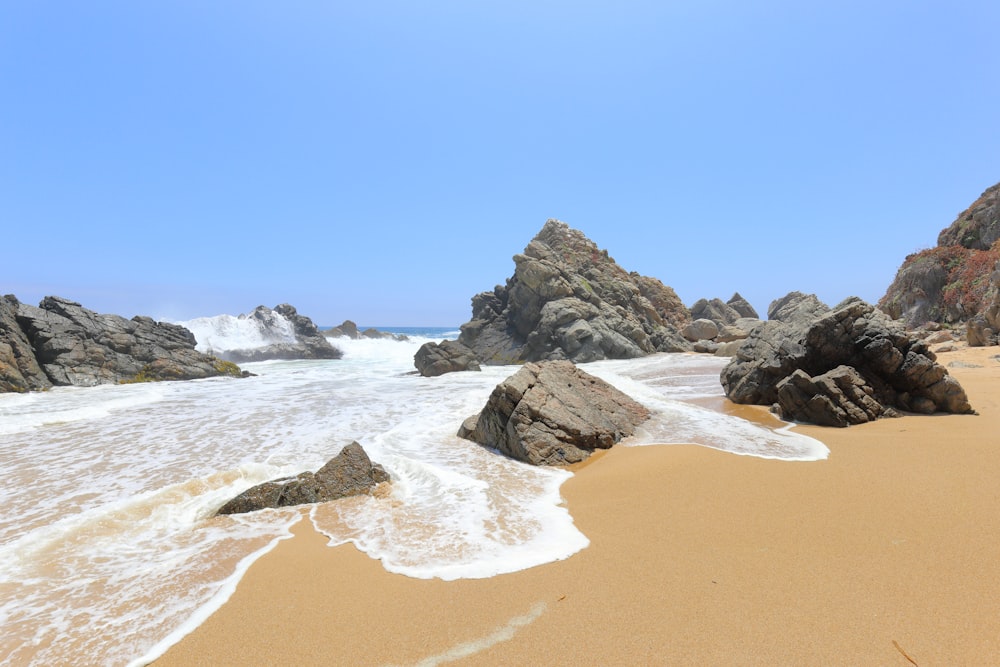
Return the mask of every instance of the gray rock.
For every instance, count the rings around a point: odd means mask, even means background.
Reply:
[[[527,361],[567,359],[580,362],[611,358],[635,358],[659,351],[689,351],[692,345],[678,333],[678,326],[689,321],[689,314],[672,289],[655,279],[628,273],[580,232],[557,220],[549,220],[522,253],[514,256],[515,272],[504,285],[472,298],[472,319],[461,327],[460,341],[474,351],[476,357],[484,364],[507,364]]]
[[[0,298],[0,392],[21,392],[48,389],[53,385],[37,362],[32,345],[16,320],[17,314],[20,304],[12,294]]]
[[[430,342],[423,344],[414,355],[414,364],[421,375],[427,377],[439,376],[446,373],[461,371],[480,371],[481,367],[470,348],[457,341],[445,340],[440,343]]]
[[[345,337],[356,340],[360,338],[361,336],[356,324],[350,320],[345,320],[342,324],[324,332],[324,335],[331,337]]]
[[[286,303],[276,306],[273,310],[263,305],[259,306],[245,317],[256,321],[266,339],[270,336],[277,341],[264,347],[241,350],[228,350],[221,352],[219,356],[230,361],[241,363],[279,359],[342,359],[342,351],[332,345],[325,335],[321,333],[311,319],[298,313],[294,307]],[[286,342],[283,338],[285,329],[282,321],[290,322],[293,327],[295,342]]]
[[[743,315],[739,312],[720,299],[714,298],[710,300],[701,299],[691,306],[690,310],[692,319],[705,319],[713,321],[718,325],[732,324]]]
[[[696,319],[683,327],[680,333],[687,340],[693,342],[716,339],[719,334],[719,327],[712,319]]]
[[[737,312],[741,318],[746,318],[758,320],[759,316],[757,312],[749,302],[736,291],[727,303],[725,304]]]
[[[725,343],[742,340],[748,337],[753,329],[762,323],[762,320],[751,318],[740,318],[733,323],[719,327],[719,334],[715,337],[716,342]]]
[[[772,302],[768,309],[768,320],[789,323],[800,323],[810,321],[814,318],[830,311],[829,307],[823,303],[813,294],[804,294],[800,292],[794,291]]]
[[[869,422],[883,416],[896,416],[895,411],[889,411],[873,397],[874,391],[864,378],[853,368],[848,366],[839,366],[823,374],[812,378],[799,368],[778,384],[778,415],[785,420],[807,422],[823,426],[843,427]]]
[[[858,299],[849,299],[832,311],[809,320],[803,319],[800,312],[788,323],[769,321],[754,329],[721,374],[721,381],[727,397],[736,403],[770,405],[778,403],[780,413],[792,420],[837,423],[843,419],[859,424],[859,410],[870,417],[875,413],[861,402],[859,391],[881,404],[881,415],[891,414],[895,410],[925,413],[932,412],[973,413],[963,389],[936,360],[925,342],[906,332],[901,322],[893,321],[881,311]],[[805,410],[803,395],[815,402]],[[797,371],[803,371],[793,379],[782,383]],[[829,413],[824,417],[817,416],[821,408]],[[849,374],[840,366],[849,367],[854,375]],[[835,394],[833,387],[839,388],[842,397]],[[863,380],[861,384],[855,381],[855,375]]]
[[[998,340],[997,330],[989,325],[984,314],[979,313],[967,322],[967,342],[970,347],[991,346],[997,344]]]
[[[537,465],[563,465],[582,461],[595,449],[608,448],[633,433],[636,427],[648,418],[650,412],[646,408],[604,381],[586,373],[567,361],[526,363],[519,371],[496,387],[479,415],[466,420],[459,431],[459,436],[472,440],[516,459]]]
[[[381,465],[373,464],[364,450],[357,442],[351,442],[335,457],[314,473],[304,472],[292,478],[286,478],[270,481],[250,488],[226,503],[218,510],[217,514],[224,515],[250,512],[265,509],[331,501],[345,497],[366,494],[379,484],[391,480]]]
[[[154,380],[177,380],[196,379],[226,375],[241,376],[238,366],[195,351],[195,339],[189,330],[177,325],[155,321],[148,317],[138,316],[128,320],[116,315],[102,315],[84,308],[76,302],[52,296],[44,298],[38,308],[19,303],[15,320],[31,346],[38,364],[50,382],[55,385],[93,386],[99,384]]]

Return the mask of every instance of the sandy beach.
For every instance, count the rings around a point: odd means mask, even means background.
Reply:
[[[796,428],[825,442],[832,452],[825,462],[793,462],[756,459],[694,446],[617,447],[590,460],[561,488],[566,504],[591,546],[567,560],[485,580],[418,580],[392,574],[351,546],[329,548],[306,520],[298,523],[295,534],[253,565],[227,604],[156,662],[156,667],[204,665],[432,665],[452,662],[463,665],[1000,665],[1000,361],[1000,347],[963,349],[938,356],[964,386],[978,415],[908,416],[845,429]],[[737,408],[758,419],[771,419],[765,408]]]

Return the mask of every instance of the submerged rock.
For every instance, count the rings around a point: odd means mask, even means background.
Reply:
[[[855,298],[846,300],[832,311],[806,318],[809,299],[798,301],[807,308],[797,308],[790,322],[769,321],[754,329],[721,374],[721,381],[727,397],[735,403],[773,405],[784,419],[840,426],[862,423],[879,417],[896,415],[898,410],[922,413],[973,413],[964,390],[937,361],[925,342],[905,331],[903,325],[867,303]]]
[[[264,509],[330,501],[345,497],[370,493],[378,484],[389,481],[389,474],[378,464],[373,464],[360,444],[352,442],[316,472],[304,472],[292,478],[286,478],[270,481],[250,488],[226,503],[216,513],[220,515],[243,513]]]
[[[468,418],[460,429],[458,435],[499,451],[507,456],[536,465],[562,465],[578,462],[586,458],[596,449],[608,448],[634,432],[635,428],[650,416],[646,408],[606,382],[584,372],[568,361],[526,363],[519,371],[495,387],[480,415]]]

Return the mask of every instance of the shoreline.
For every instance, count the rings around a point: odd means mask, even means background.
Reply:
[[[309,522],[299,521],[289,538],[252,564],[227,603],[152,664],[158,665],[337,664],[574,664],[910,664],[903,652],[919,664],[985,664],[1000,661],[1000,582],[995,535],[1000,534],[1000,454],[990,435],[1000,429],[1000,348],[965,348],[939,355],[939,361],[978,364],[979,368],[948,368],[961,382],[979,415],[910,416],[841,429],[796,425],[795,431],[821,440],[832,451],[826,461],[796,462],[740,456],[698,445],[617,446],[576,467],[561,489],[565,504],[591,545],[568,559],[486,579],[420,580],[392,574],[351,545],[330,548]],[[763,407],[734,406],[743,415],[774,419]]]

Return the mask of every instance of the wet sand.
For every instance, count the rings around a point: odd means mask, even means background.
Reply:
[[[939,354],[939,362],[979,366],[948,368],[965,388],[979,416],[908,416],[845,429],[797,428],[827,444],[832,453],[826,462],[789,462],[754,459],[694,446],[617,447],[594,458],[561,488],[568,507],[592,545],[567,560],[485,580],[424,581],[391,574],[351,546],[329,548],[307,521],[299,522],[295,534],[253,565],[228,603],[155,663],[156,667],[204,665],[431,665],[448,663],[460,665],[979,665],[1000,664],[1000,363],[996,346]],[[737,408],[742,414],[769,420],[764,408]]]

